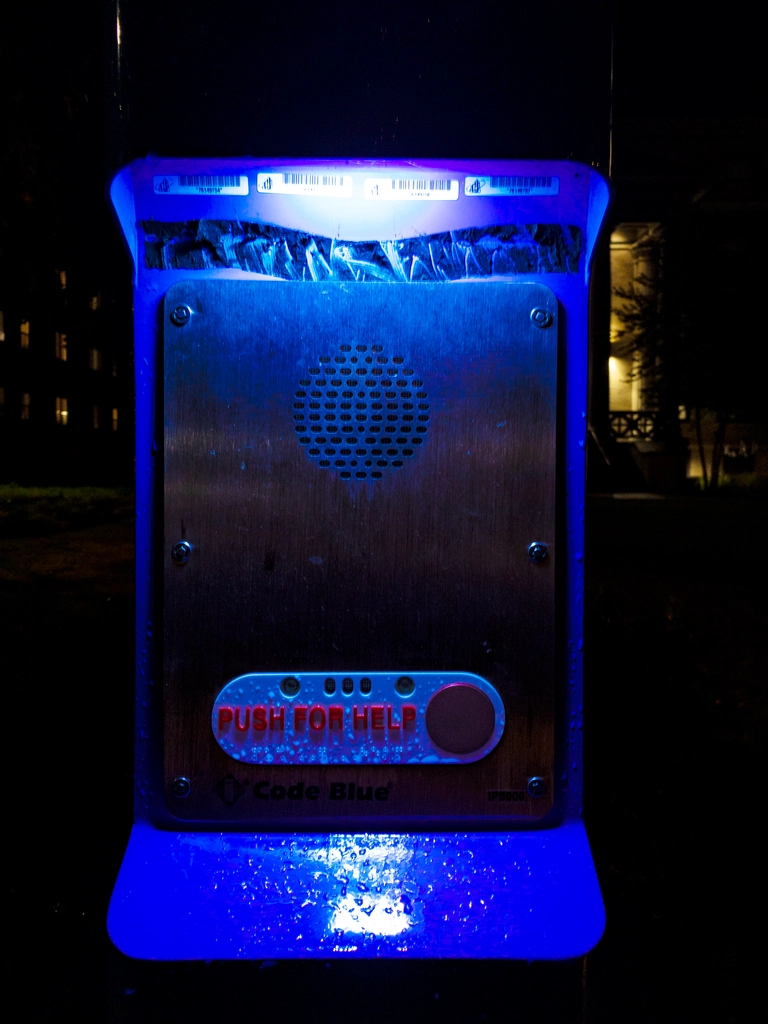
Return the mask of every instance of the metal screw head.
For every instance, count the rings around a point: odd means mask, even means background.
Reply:
[[[170,314],[170,319],[173,324],[178,327],[186,325],[191,319],[192,312],[189,306],[181,304],[173,309]]]
[[[171,783],[171,791],[173,796],[179,798],[186,798],[190,793],[191,789],[191,785],[188,779],[184,777],[178,777]]]
[[[541,564],[548,558],[548,548],[546,543],[537,541],[531,543],[528,547],[527,551],[529,559],[535,564]]]
[[[542,798],[546,793],[547,789],[546,782],[541,777],[533,776],[528,780],[526,788],[529,795],[533,798]]]
[[[285,677],[280,684],[280,688],[283,694],[288,697],[293,697],[297,695],[300,689],[300,681],[294,677]]]
[[[531,311],[530,316],[531,322],[536,326],[540,328],[547,328],[552,322],[552,316],[549,311],[542,307],[534,307]]]
[[[395,683],[395,689],[398,694],[402,696],[409,696],[414,692],[415,686],[414,680],[406,676],[402,676]]]
[[[171,557],[175,564],[180,565],[186,564],[190,559],[192,552],[192,546],[186,539],[175,543],[171,550]]]

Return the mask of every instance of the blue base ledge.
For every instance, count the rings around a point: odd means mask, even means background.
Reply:
[[[128,956],[149,960],[336,958],[502,958],[536,960],[564,959],[583,955],[599,941],[606,920],[584,826],[579,822],[536,832],[391,834],[270,834],[163,832],[145,824],[135,824],[110,903],[107,928],[115,945]]]

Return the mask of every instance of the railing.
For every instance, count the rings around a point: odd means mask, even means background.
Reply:
[[[609,412],[609,424],[612,435],[616,440],[653,439],[657,425],[657,413],[653,411],[644,411],[614,410]]]

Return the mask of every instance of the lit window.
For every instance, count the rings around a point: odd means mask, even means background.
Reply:
[[[22,349],[28,349],[29,347],[30,325],[28,320],[22,320],[20,324],[20,344]]]
[[[67,361],[67,338],[66,334],[59,332],[55,332],[55,351],[56,357],[62,361]]]
[[[30,393],[22,393],[21,408],[21,420],[29,420],[30,416]]]
[[[89,307],[93,312],[99,309],[101,305],[101,297],[100,293],[98,293],[91,297],[89,303]]]
[[[118,409],[113,407],[112,412],[112,430],[117,432],[118,426]]]
[[[94,348],[90,349],[89,363],[91,370],[100,370],[102,366],[102,359],[100,350]]]
[[[60,270],[58,273],[59,282],[61,290],[66,290],[67,284],[67,278],[66,271]]]
[[[0,342],[5,342],[4,318],[4,313],[0,309]]]
[[[56,423],[59,425],[67,425],[68,419],[68,403],[66,398],[57,397],[55,400],[55,409]]]
[[[93,405],[93,429],[99,429],[99,409],[98,405]]]

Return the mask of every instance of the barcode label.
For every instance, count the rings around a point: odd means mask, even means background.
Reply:
[[[345,197],[352,196],[352,175],[324,174],[320,172],[277,172],[275,173],[258,173],[257,178],[257,192],[263,194],[293,194]]]
[[[201,175],[162,175],[154,176],[154,192],[159,195],[195,194],[200,195],[247,195],[249,190],[247,175]]]
[[[474,176],[465,178],[465,196],[492,196],[496,195],[517,196],[546,195],[557,195],[559,190],[559,178],[548,176]]]
[[[410,179],[370,178],[365,180],[364,194],[367,199],[385,201],[419,200],[444,201],[457,200],[459,195],[459,179]]]
[[[290,173],[283,173],[283,183],[290,185],[309,185],[316,186],[321,185],[325,187],[336,187],[343,184],[343,176],[334,176],[314,174]]]

